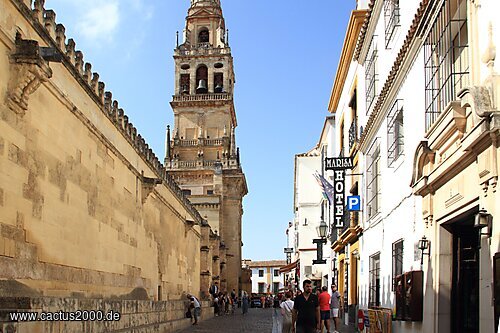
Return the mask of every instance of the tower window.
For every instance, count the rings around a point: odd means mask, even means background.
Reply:
[[[215,73],[214,76],[214,81],[215,93],[222,93],[223,91],[223,73]]]
[[[190,92],[190,75],[188,74],[181,74],[180,81],[180,93],[183,94],[189,94]]]
[[[207,86],[208,78],[208,68],[204,65],[202,65],[197,69],[196,76],[197,87],[196,92],[198,94],[203,94],[208,92]]]
[[[209,33],[208,29],[205,28],[200,31],[198,37],[198,43],[200,44],[208,44],[209,42]],[[203,46],[205,45],[201,45]]]

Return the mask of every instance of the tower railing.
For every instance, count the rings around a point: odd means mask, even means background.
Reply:
[[[230,48],[214,48],[210,46],[203,46],[203,47],[184,49],[175,49],[174,54],[174,55],[179,56],[187,56],[208,55],[226,55],[231,53],[231,52]]]
[[[208,94],[186,95],[174,95],[173,98],[173,102],[185,102],[206,101],[221,101],[232,100],[232,94],[226,93],[210,93],[212,94]]]

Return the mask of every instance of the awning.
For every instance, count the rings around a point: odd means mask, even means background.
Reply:
[[[279,270],[280,273],[285,273],[289,272],[297,267],[299,260],[296,260],[296,261],[292,263],[282,267]]]

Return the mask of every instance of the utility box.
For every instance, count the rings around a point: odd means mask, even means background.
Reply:
[[[412,271],[403,274],[396,277],[395,295],[396,303],[396,320],[403,321],[423,321],[423,271]]]

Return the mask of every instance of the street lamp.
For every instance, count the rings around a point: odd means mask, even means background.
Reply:
[[[326,238],[326,237],[328,230],[328,225],[326,224],[324,220],[323,219],[320,223],[320,225],[316,228],[317,230],[318,237],[322,239]]]
[[[426,255],[430,256],[430,242],[424,235],[420,241],[419,239],[418,245],[418,249],[420,249],[422,253],[421,258],[421,265],[423,265],[423,256]],[[426,252],[425,254],[425,250],[428,250],[427,254]]]
[[[326,262],[327,261],[323,259],[323,244],[327,244],[326,237],[328,229],[328,225],[323,221],[325,220],[321,220],[320,225],[316,228],[317,230],[318,235],[319,239],[315,239],[314,238],[313,243],[317,245],[317,258],[313,261],[313,265],[318,264],[325,264]]]

